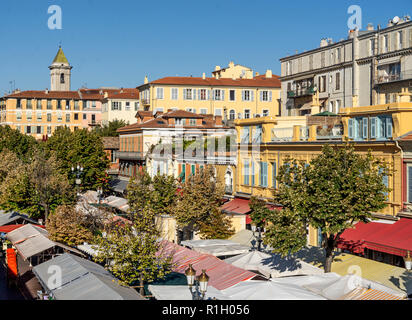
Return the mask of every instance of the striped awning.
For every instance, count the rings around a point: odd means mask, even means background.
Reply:
[[[355,289],[344,296],[339,300],[405,300],[406,298],[398,296],[393,295],[389,293],[375,289],[368,289],[360,287]]]

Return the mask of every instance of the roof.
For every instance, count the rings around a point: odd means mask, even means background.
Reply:
[[[34,267],[33,272],[39,280],[44,288],[48,290],[58,300],[139,300],[143,298],[133,289],[128,287],[124,287],[117,283],[116,278],[109,272],[101,266],[91,261],[66,253],[62,255]],[[49,269],[52,265],[60,268],[62,278],[60,283],[53,281],[48,281],[50,276]]]
[[[217,257],[232,255],[236,255],[245,253],[249,252],[250,247],[243,245],[237,243],[229,240],[212,239],[208,240],[192,240],[182,241],[181,244],[190,248],[197,252],[210,254]]]
[[[104,149],[119,149],[120,144],[118,135],[117,137],[103,137],[102,140]]]
[[[260,77],[252,79],[238,79],[234,80],[230,78],[223,78],[217,79],[212,77],[203,79],[202,77],[166,77],[149,82],[149,84],[159,84],[182,85],[207,86],[213,86],[217,87],[221,86],[242,87],[268,87],[279,88],[281,87],[281,83],[277,75],[273,75],[272,78],[268,78]]]
[[[37,224],[37,221],[34,220],[23,214],[16,212],[8,212],[6,213],[0,212],[0,226],[3,226],[19,220],[23,220],[34,224]]]
[[[22,224],[11,224],[13,225],[8,225],[0,226],[0,233],[8,233],[13,231],[19,228],[25,226]],[[37,226],[35,227],[44,228],[44,226],[39,225],[35,225]]]
[[[199,276],[204,268],[209,277],[210,277],[209,284],[219,290],[222,290],[230,287],[240,282],[251,279],[257,276],[257,274],[231,265],[209,254],[202,254],[167,241],[162,241],[162,248],[159,254],[168,255],[172,255],[174,267],[173,266],[173,271],[181,273],[184,273],[190,263],[196,271]]]
[[[122,88],[122,89],[108,92],[108,97],[104,99],[129,99],[138,100],[139,98],[139,90],[135,88]]]
[[[57,63],[69,64],[69,63],[61,47],[59,47],[59,49],[52,63],[52,64]]]

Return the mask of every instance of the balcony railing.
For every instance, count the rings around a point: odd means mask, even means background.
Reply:
[[[150,100],[148,99],[141,99],[142,105],[150,105]]]
[[[308,87],[310,88],[304,88],[288,91],[287,94],[288,98],[303,97],[301,96],[313,95],[315,92],[313,87]]]
[[[317,132],[316,139],[319,140],[341,140],[343,136],[343,129],[341,126],[337,126],[330,128],[331,127],[322,126],[324,127],[320,126],[317,128]]]
[[[143,160],[144,158],[144,156],[142,152],[133,152],[119,151],[115,151],[115,157],[116,159],[129,160]]]
[[[412,80],[412,71],[408,71],[410,72],[402,72],[393,74],[379,75],[377,79],[375,80],[375,84],[380,84],[387,83],[404,80]]]
[[[271,140],[276,142],[279,141],[292,141],[293,137],[293,127],[288,127],[284,128],[276,128],[272,129],[272,136]]]

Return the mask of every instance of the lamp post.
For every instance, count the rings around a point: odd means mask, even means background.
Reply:
[[[103,191],[101,187],[100,186],[97,190],[98,203],[100,206],[101,201],[103,197]]]
[[[253,234],[256,239],[258,243],[257,251],[261,251],[261,244],[263,240],[262,235],[262,230],[263,228],[259,226],[252,225],[252,230]]]
[[[189,268],[185,271],[185,274],[187,278],[187,281],[192,297],[193,300],[204,300],[207,289],[209,277],[206,273],[206,270],[202,269],[202,274],[196,279],[196,271],[192,266],[192,264],[189,264]],[[195,285],[195,290],[193,290],[193,285]]]
[[[79,165],[78,164],[76,168],[72,167],[71,169],[72,173],[76,175],[76,179],[75,182],[77,186],[78,192],[78,196],[80,192],[81,179],[80,178],[82,174],[84,169],[83,166]]]
[[[412,259],[410,255],[410,251],[408,249],[406,257],[404,257],[405,266],[408,271],[411,271],[412,267]]]

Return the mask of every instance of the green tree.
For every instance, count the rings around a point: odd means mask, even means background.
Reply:
[[[117,131],[117,129],[121,128],[129,124],[122,120],[115,119],[115,120],[109,122],[109,123],[102,126],[96,126],[94,130],[96,134],[102,137],[112,137],[119,136],[119,134]]]
[[[213,168],[209,166],[203,169],[200,169],[198,173],[189,177],[184,184],[174,211],[172,215],[176,218],[178,228],[184,232],[199,232],[202,237],[213,237],[208,226],[214,226],[215,221],[218,217],[216,210],[220,210],[221,201],[224,194],[224,186],[214,178],[214,173]],[[229,235],[230,233],[230,222],[220,219],[225,222],[223,226]],[[184,235],[184,239],[189,236]],[[221,234],[222,230],[218,232]]]
[[[32,136],[23,134],[19,131],[11,128],[11,127],[7,125],[5,126],[0,126],[0,152],[6,149],[16,154],[19,159],[25,160],[33,154],[34,149],[38,143],[36,141]]]
[[[311,226],[320,231],[323,237],[322,245],[326,253],[324,266],[326,272],[330,272],[333,258],[333,252],[342,233],[359,221],[367,223],[372,217],[372,213],[385,208],[387,193],[391,190],[384,184],[384,177],[390,175],[390,169],[386,163],[373,157],[369,151],[365,156],[355,153],[353,146],[347,143],[342,147],[325,145],[320,155],[316,157],[308,164],[288,158],[280,169],[277,177],[278,187],[274,194],[274,201],[284,207],[281,211],[268,211],[265,218],[269,226],[266,231],[264,241],[283,255],[296,252],[306,245],[307,227]]]
[[[249,206],[251,210],[251,212],[249,215],[253,223],[258,227],[264,227],[265,225],[265,217],[269,216],[270,211],[267,206],[265,201],[261,199],[254,196],[252,196],[250,200]]]
[[[47,141],[47,150],[55,152],[56,157],[60,164],[59,171],[68,177],[71,185],[75,186],[76,175],[72,173],[71,168],[81,164],[84,170],[81,176],[81,190],[95,190],[99,187],[106,189],[107,180],[106,179],[106,171],[109,166],[109,161],[104,150],[101,137],[94,132],[90,132],[86,129],[76,130],[72,132],[68,127],[58,127],[53,134]]]

